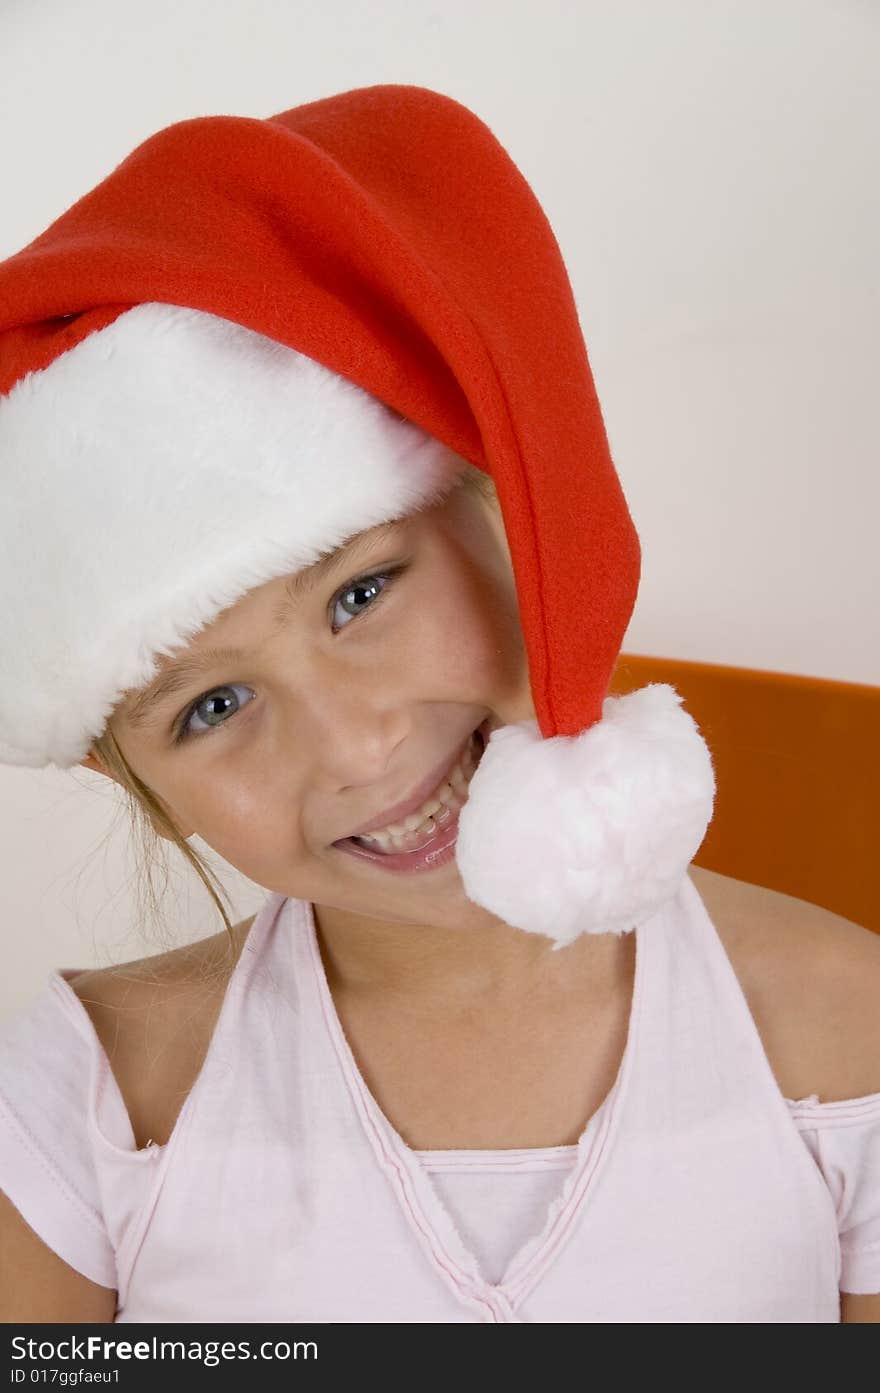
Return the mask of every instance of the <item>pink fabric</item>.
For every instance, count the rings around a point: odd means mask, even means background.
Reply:
[[[229,985],[206,1059],[167,1144],[136,1150],[129,1118],[87,1013],[68,984],[71,968],[51,973],[38,1000],[0,1026],[0,1184],[40,1236],[73,1267],[118,1292],[117,1321],[592,1322],[838,1322],[840,1290],[880,1293],[880,1094],[839,1103],[785,1099],[779,1091],[739,984],[697,891],[686,876],[675,898],[637,931],[636,980],[626,1049],[616,1081],[575,1147],[513,1152],[415,1152],[407,1147],[368,1092],[344,1037],[324,975],[309,904],[272,894],[255,920]]]
[[[580,1151],[577,1145],[535,1149],[498,1151],[453,1150],[413,1152],[429,1173],[442,1205],[448,1210],[458,1232],[477,1260],[482,1277],[490,1283],[500,1283],[513,1256],[543,1225],[550,1205],[560,1189],[562,1176],[571,1170]]]

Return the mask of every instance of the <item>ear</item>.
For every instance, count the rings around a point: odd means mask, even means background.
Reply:
[[[83,767],[89,768],[110,778],[121,785],[119,778],[102,764],[100,760],[91,751],[78,763]],[[172,841],[166,832],[153,823],[156,834],[164,840]],[[180,828],[180,832],[185,840],[192,835],[193,829]],[[163,804],[167,809],[167,805]]]
[[[102,764],[96,756],[90,751],[86,757],[79,761],[80,765],[91,769],[117,781],[116,776]]]

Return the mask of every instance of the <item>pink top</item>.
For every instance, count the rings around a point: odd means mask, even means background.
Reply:
[[[67,982],[74,969],[52,971],[39,998],[0,1026],[0,1183],[32,1228],[75,1269],[118,1292],[119,1322],[839,1322],[839,1292],[880,1293],[880,1094],[834,1103],[786,1100],[778,1088],[734,971],[696,889],[686,876],[676,897],[636,932],[636,972],[627,1043],[616,1081],[575,1146],[519,1151],[412,1151],[385,1118],[355,1065],[327,986],[309,903],[271,894],[254,922],[230,981],[205,1061],[167,1143],[137,1150],[126,1109],[87,1012]]]

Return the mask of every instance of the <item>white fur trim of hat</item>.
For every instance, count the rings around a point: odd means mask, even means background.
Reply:
[[[224,319],[187,308],[149,302],[134,307],[13,387],[0,404],[5,506],[15,514],[4,530],[4,592],[16,598],[0,610],[0,645],[5,673],[0,688],[0,761],[17,765],[71,767],[83,758],[125,691],[138,689],[157,675],[157,655],[171,655],[247,591],[279,575],[305,567],[355,534],[440,499],[460,474],[466,462],[355,384],[305,355]]]

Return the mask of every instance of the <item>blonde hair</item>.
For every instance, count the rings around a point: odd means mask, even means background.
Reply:
[[[233,926],[223,900],[231,907],[231,900],[215,872],[187,842],[159,799],[131,768],[109,725],[92,744],[92,752],[98,760],[118,781],[127,804],[130,826],[140,839],[141,851],[138,863],[141,874],[138,881],[139,896],[143,918],[144,903],[148,901],[154,923],[161,918],[160,907],[153,878],[153,869],[161,864],[167,887],[168,869],[161,847],[163,837],[176,848],[203,883],[223,922],[230,950],[234,950]]]
[[[152,874],[154,866],[160,861],[161,842],[163,838],[177,849],[202,882],[223,921],[230,950],[234,947],[233,926],[223,900],[231,907],[231,901],[224,887],[212,869],[184,838],[158,798],[130,767],[109,726],[92,744],[92,752],[103,766],[117,779],[127,802],[131,826],[140,836],[142,852],[139,891],[142,908],[145,899],[149,902],[154,920],[160,919],[160,909]],[[460,477],[460,485],[493,506],[498,503],[493,478],[468,462]],[[168,872],[167,863],[163,867],[166,885]]]
[[[494,481],[491,475],[467,462],[466,468],[462,471],[461,480],[462,486],[476,493],[485,500],[494,505],[498,503],[497,494]]]

